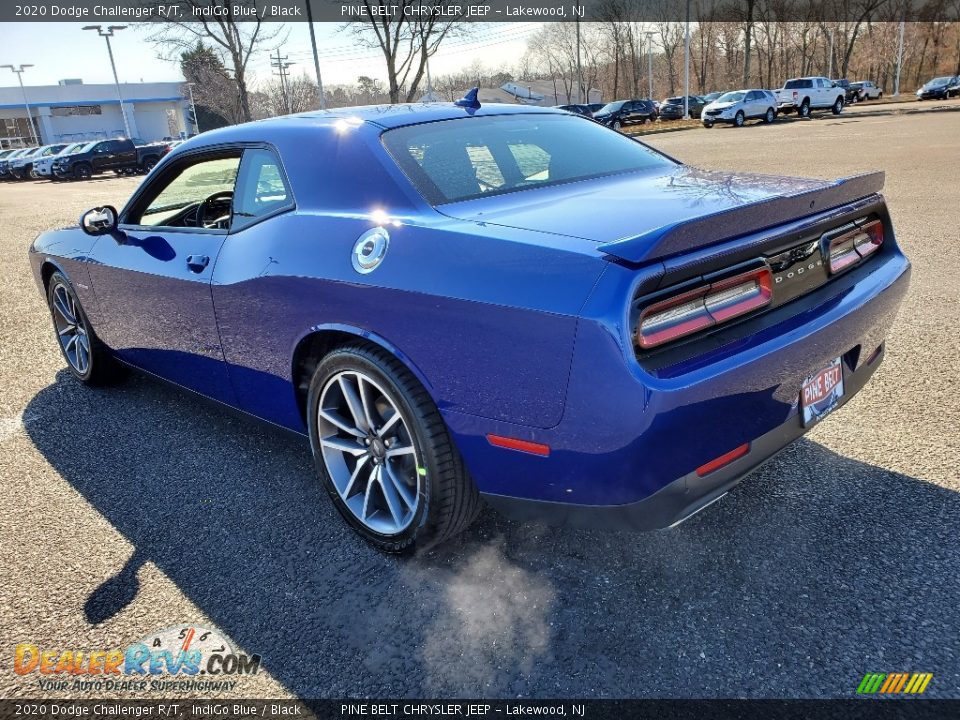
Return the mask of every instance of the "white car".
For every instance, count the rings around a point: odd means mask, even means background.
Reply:
[[[32,172],[33,176],[37,178],[52,177],[52,164],[55,159],[78,152],[90,143],[85,141],[70,144],[63,148],[60,152],[42,157],[34,162]]]
[[[877,86],[871,81],[858,81],[850,84],[851,89],[857,90],[857,97],[858,101],[881,99],[884,93],[881,88]]]
[[[761,89],[744,89],[725,93],[715,100],[704,107],[701,113],[701,119],[705,127],[710,128],[716,123],[729,123],[741,128],[748,119],[761,119],[767,123],[772,123],[776,117],[777,100],[773,92]]]

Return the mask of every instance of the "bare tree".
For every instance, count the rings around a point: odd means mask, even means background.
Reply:
[[[414,102],[429,59],[434,55],[444,39],[455,32],[463,32],[467,9],[473,2],[460,0],[362,0],[366,13],[363,19],[351,21],[348,25],[354,32],[360,44],[381,50],[386,63],[390,101],[400,102],[401,93],[405,93],[406,102]]]
[[[278,38],[286,29],[282,23],[273,25],[268,29],[261,23],[259,13],[255,14],[256,20],[240,20],[242,8],[257,10],[258,0],[176,0],[176,4],[183,6],[181,17],[201,17],[200,21],[189,21],[163,20],[147,38],[167,52],[166,57],[175,56],[194,47],[198,41],[209,41],[212,48],[219,54],[223,64],[232,71],[240,117],[242,121],[252,120],[249,97],[247,70],[250,58],[256,49]],[[174,4],[163,0],[159,0],[164,5]]]

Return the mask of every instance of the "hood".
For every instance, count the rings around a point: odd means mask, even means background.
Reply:
[[[688,235],[678,242],[677,229],[690,226],[692,221],[723,215],[726,232],[736,224],[727,222],[733,210],[763,204],[763,211],[751,212],[752,231],[744,225],[743,232],[754,231],[776,224],[842,204],[878,191],[882,185],[882,173],[857,177],[850,180],[870,179],[867,183],[849,183],[843,193],[837,192],[821,199],[808,194],[839,187],[848,181],[826,181],[752,174],[707,171],[684,166],[577,182],[442,205],[437,208],[441,213],[460,219],[590,240],[603,245],[602,251],[633,262],[639,262],[712,244],[728,237],[708,222],[695,237]],[[803,203],[794,202],[775,209],[765,203],[776,199],[804,196]]]
[[[729,101],[723,102],[713,102],[707,105],[704,109],[708,109],[721,110],[727,109],[739,104],[742,101],[737,101],[733,102]]]

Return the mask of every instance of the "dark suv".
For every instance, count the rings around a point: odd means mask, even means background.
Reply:
[[[661,104],[660,111],[660,117],[663,119],[681,119],[684,115],[684,97],[669,97]],[[703,109],[708,103],[703,98],[696,96],[688,96],[688,103],[689,113],[692,118],[700,118]]]
[[[593,119],[598,122],[618,130],[623,126],[648,122],[654,120],[657,116],[656,108],[651,100],[643,99],[636,99],[632,100],[622,100],[609,103],[594,114]]]

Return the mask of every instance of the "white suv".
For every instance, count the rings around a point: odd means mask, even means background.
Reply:
[[[795,111],[802,117],[809,117],[811,110],[816,109],[829,109],[836,115],[840,114],[844,106],[845,90],[826,77],[807,77],[787,80],[782,89],[776,91],[779,112],[787,113]]]

